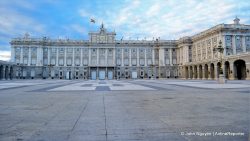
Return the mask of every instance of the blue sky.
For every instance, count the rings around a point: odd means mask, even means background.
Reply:
[[[178,1],[174,0],[71,0],[0,0],[0,60],[8,60],[10,55],[10,48],[9,41],[15,37],[22,37],[27,31],[31,36],[36,37],[48,36],[51,38],[63,38],[84,39],[88,39],[88,32],[91,31],[97,30],[102,22],[109,31],[116,31],[117,35],[117,39],[143,39],[152,40],[153,37],[159,37],[162,39],[177,39],[183,36],[193,35],[199,32],[221,23],[232,23],[232,21],[236,15],[241,19],[241,23],[246,24],[250,24],[250,2],[247,0],[181,0]],[[90,17],[96,20],[95,24],[90,24]]]

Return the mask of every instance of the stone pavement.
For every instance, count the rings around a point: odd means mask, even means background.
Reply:
[[[16,80],[12,81],[0,81],[0,140],[7,141],[66,141],[136,141],[140,140],[153,141],[220,141],[248,141],[250,128],[250,81],[230,81],[226,84],[219,85],[215,81],[181,80],[107,80],[102,81],[62,80]]]

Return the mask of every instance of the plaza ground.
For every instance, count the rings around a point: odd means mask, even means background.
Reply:
[[[66,140],[71,141],[136,141],[140,140],[155,141],[248,141],[250,128],[250,81],[230,81],[226,84],[219,84],[215,81],[203,80],[134,80],[90,80],[86,81],[80,80],[14,80],[10,81],[0,81],[0,140],[7,141],[62,141]]]

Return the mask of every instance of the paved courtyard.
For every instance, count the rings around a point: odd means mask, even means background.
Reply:
[[[0,140],[7,141],[94,141],[136,141],[140,140],[153,141],[249,141],[250,121],[250,81],[230,81],[226,84],[217,84],[216,81],[188,80],[110,80],[96,81],[90,80],[86,81],[82,80],[14,80],[12,81],[0,81]]]

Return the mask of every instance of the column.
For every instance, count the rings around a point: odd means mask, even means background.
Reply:
[[[56,48],[56,66],[58,66],[58,62],[59,60],[58,61],[59,55],[58,56],[59,53],[59,48]]]
[[[113,55],[113,65],[115,65],[116,59],[116,52],[115,48],[112,49]]]
[[[208,80],[211,80],[211,72],[212,74],[210,64],[208,64]]]
[[[87,64],[92,65],[91,62],[91,49],[93,48],[89,48],[88,51],[89,51],[88,55],[89,59],[88,58],[89,63]],[[89,75],[90,77],[90,72]]]
[[[67,53],[67,48],[65,46],[64,53],[64,66],[66,66],[67,60],[65,59],[67,59],[66,55],[67,55],[66,51]]]
[[[109,64],[108,63],[108,58],[107,60],[108,56],[108,50],[109,49],[105,48],[105,64],[104,65],[108,66],[106,65],[111,65]]]
[[[242,44],[243,52],[246,52],[246,41],[245,40],[246,36],[242,36]]]
[[[131,66],[131,49],[129,49],[129,66]]]
[[[121,66],[124,66],[124,50],[125,49],[121,48],[122,57],[121,58]]]
[[[153,47],[152,50],[152,65],[155,65],[155,51]]]
[[[212,42],[212,39],[210,39],[211,43],[210,41],[211,54],[211,59],[214,59],[214,54]]]
[[[40,58],[41,54],[41,47],[37,47],[37,61],[36,66],[40,66],[40,60],[41,56]]]
[[[218,78],[218,69],[217,71],[218,68],[216,63],[214,66],[214,79],[217,80]]]
[[[206,75],[205,70],[205,65],[203,65],[202,68],[202,79],[205,80],[206,78],[205,73]]]
[[[139,48],[137,48],[137,67],[139,67],[140,66],[139,61],[140,58],[139,53]]]
[[[196,67],[192,66],[192,71],[193,75],[192,79],[195,79],[195,74],[196,76],[195,72],[195,68]]]
[[[99,65],[99,48],[95,49],[97,50],[97,63],[95,64]],[[98,71],[97,72],[98,74]]]
[[[28,47],[28,66],[30,66],[31,62],[31,47]]]
[[[169,49],[169,54],[170,66],[173,66],[172,55],[172,48]]]
[[[83,66],[83,62],[82,51],[83,51],[81,47],[80,50],[80,66]]]
[[[51,50],[48,46],[48,65],[50,65],[50,58],[51,54],[50,56]]]
[[[225,39],[225,35],[222,35],[222,46],[224,49],[224,53],[223,51],[224,57],[227,56],[227,52]]]
[[[233,53],[235,56],[236,52],[236,48],[235,35],[233,35],[232,38],[232,43]]]
[[[73,48],[73,52],[72,61],[72,66],[75,66],[75,48]]]
[[[229,62],[230,64],[230,70],[229,75],[230,73],[229,78],[230,80],[234,80],[235,78],[235,74],[234,63],[233,62]],[[231,72],[232,70],[232,74]],[[246,65],[247,65],[247,64],[246,63]]]
[[[15,62],[15,49],[12,45],[11,48],[11,62]]]
[[[23,47],[20,47],[21,51],[20,56],[20,64],[24,63],[23,62]]]

